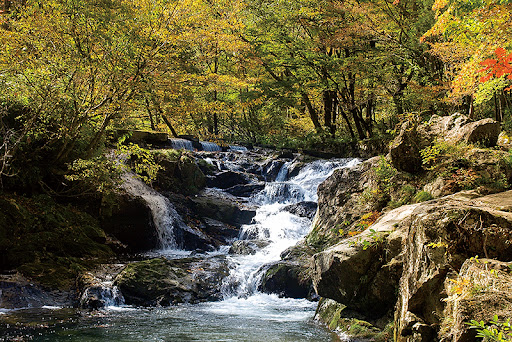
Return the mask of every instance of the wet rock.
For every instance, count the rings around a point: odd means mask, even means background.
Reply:
[[[232,245],[229,250],[229,254],[246,255],[254,255],[259,250],[266,247],[270,244],[270,240],[236,240]]]
[[[256,193],[259,192],[265,188],[265,184],[263,183],[255,183],[257,184],[252,184],[236,185],[232,187],[226,189],[227,192],[234,196],[241,197],[250,197]]]
[[[270,158],[263,165],[262,173],[266,181],[269,182],[275,181],[278,175],[281,168],[284,164],[284,161],[280,160],[277,160]]]
[[[83,309],[95,310],[110,306],[118,306],[124,304],[124,299],[116,286],[113,285],[113,278],[117,275],[125,265],[119,264],[103,264],[95,270],[81,274],[78,278],[77,283],[80,294],[79,299],[79,307]]]
[[[202,259],[193,258],[170,260],[162,258],[147,260],[130,264],[116,277],[114,284],[118,286],[127,304],[142,306],[152,306],[159,305],[164,306],[182,303],[194,303],[218,300],[222,297],[219,284],[229,273],[228,263],[225,257]]]
[[[206,182],[207,186],[215,188],[224,189],[230,188],[239,185],[245,185],[250,183],[250,179],[245,173],[228,170],[227,171],[223,171],[216,174],[212,176],[207,176]]]
[[[126,135],[128,136],[128,141],[135,143],[163,143],[167,142],[168,138],[168,134],[164,132],[149,131],[137,130],[122,130],[120,129],[115,131],[116,138]]]
[[[27,279],[16,272],[15,274],[9,275],[0,275],[0,308],[10,309],[25,308],[39,308],[43,306],[71,306],[74,300],[72,292],[57,290],[48,290],[37,284],[32,283]]]
[[[300,217],[304,217],[309,219],[313,219],[316,213],[317,208],[317,204],[316,202],[312,202],[304,201],[306,202],[301,202],[284,207],[283,210]]]
[[[209,236],[219,241],[224,245],[228,243],[228,241],[232,240],[239,235],[239,230],[237,227],[230,225],[224,223],[213,219],[207,218],[203,218],[205,225],[203,231]]]
[[[281,297],[296,298],[308,298],[312,299],[314,296],[314,291],[310,279],[302,273],[304,269],[300,263],[287,260],[282,260],[272,264],[264,266],[266,270],[258,287],[259,291],[267,293],[273,293],[277,294]]]
[[[222,193],[210,192],[203,192],[198,196],[189,199],[190,209],[196,216],[210,218],[237,227],[239,227],[244,224],[250,224],[256,213],[255,209],[242,204]]]

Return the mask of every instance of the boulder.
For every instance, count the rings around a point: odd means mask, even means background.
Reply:
[[[113,285],[113,279],[122,269],[125,266],[121,264],[103,264],[96,268],[95,270],[83,273],[77,278],[77,285],[79,293],[79,307],[83,309],[95,310],[110,306],[118,306],[124,304],[124,299],[117,287]]]
[[[390,146],[389,151],[392,165],[398,170],[411,173],[416,173],[422,170],[422,159],[419,151],[426,146],[422,136],[418,131],[416,126],[414,126],[411,122],[406,121],[401,128],[399,136],[394,139]]]
[[[161,191],[168,191],[185,195],[195,195],[206,186],[206,179],[201,169],[191,157],[185,154],[181,155],[174,155],[162,153],[156,155],[157,164],[163,168],[158,171],[154,184],[153,184],[155,188]]]
[[[239,203],[235,198],[231,198],[222,193],[211,191],[204,191],[197,196],[189,199],[188,207],[196,216],[210,218],[239,228],[242,224],[250,224],[256,213],[254,208]]]
[[[283,210],[300,217],[304,217],[309,219],[313,219],[316,213],[317,208],[317,204],[316,202],[312,202],[304,201],[305,202],[300,202],[295,204],[289,205],[283,208]]]
[[[282,160],[278,160],[271,158],[270,158],[263,164],[262,173],[262,174],[266,182],[270,182],[275,181],[281,169],[285,162]]]
[[[239,235],[239,230],[237,227],[230,225],[224,223],[213,219],[207,218],[203,218],[204,224],[203,232],[212,238],[218,241],[224,245],[231,241]]]
[[[168,134],[164,132],[148,131],[138,130],[134,130],[118,129],[115,133],[116,138],[120,137],[124,135],[128,135],[128,141],[135,143],[166,143],[168,139]]]
[[[239,197],[250,197],[256,193],[259,192],[265,188],[265,183],[261,182],[261,183],[248,184],[236,185],[226,189],[226,192],[230,193],[231,195]]]
[[[130,195],[125,192],[118,192],[112,202],[114,205],[104,205],[101,210],[100,215],[101,228],[108,234],[112,235],[122,243],[127,246],[129,250],[133,252],[146,251],[158,247],[159,243],[157,232],[152,216],[152,212],[147,203],[143,198]]]
[[[258,251],[266,247],[270,244],[270,240],[236,240],[232,245],[229,250],[229,254],[242,255],[254,255]]]
[[[265,272],[258,287],[258,290],[265,293],[273,293],[277,294],[281,297],[296,298],[314,298],[314,291],[308,275],[301,273],[305,271],[304,266],[297,262],[286,260],[282,260],[271,264],[263,266]]]
[[[206,301],[220,300],[222,296],[219,284],[229,273],[228,263],[225,257],[215,257],[217,258],[204,259],[188,258],[184,259],[168,260],[164,258],[151,259],[130,264],[116,277],[114,284],[118,286],[125,299],[126,304],[141,306],[152,306],[159,305],[164,306],[182,303],[196,303]]]
[[[224,171],[214,174],[216,175],[208,175],[206,179],[206,183],[208,187],[218,188],[221,189],[225,189],[233,187],[239,185],[245,185],[250,183],[250,179],[245,173],[228,170]]]

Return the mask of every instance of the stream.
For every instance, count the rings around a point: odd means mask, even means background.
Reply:
[[[359,162],[355,159],[338,159],[334,160],[317,160],[306,164],[292,177],[288,176],[291,161],[282,165],[275,180],[267,182],[263,190],[252,195],[247,201],[258,208],[252,223],[241,227],[239,239],[247,238],[265,240],[268,244],[251,255],[238,255],[228,254],[229,245],[205,254],[206,258],[226,254],[230,264],[230,272],[221,285],[222,301],[195,304],[182,304],[168,307],[138,308],[124,305],[121,297],[111,301],[112,305],[97,311],[89,311],[67,308],[52,307],[0,310],[1,319],[10,323],[5,327],[0,326],[0,341],[20,340],[45,341],[259,341],[339,341],[340,337],[314,321],[313,317],[317,303],[303,299],[280,298],[274,294],[265,294],[258,291],[258,285],[263,274],[262,265],[280,260],[280,254],[303,238],[311,228],[311,219],[297,216],[285,210],[286,206],[306,201],[317,202],[317,186],[336,169],[342,167],[349,167]],[[151,253],[152,257],[156,255],[172,258],[188,257],[191,253],[179,250],[173,237],[173,224],[183,224],[167,199],[143,185],[128,181],[128,187],[148,200],[158,203],[153,214],[159,233],[162,248]],[[210,159],[211,163],[224,168],[239,168],[239,166]],[[16,328],[20,325],[24,325],[24,331]],[[162,211],[162,206],[171,208]],[[168,215],[171,219],[160,216]]]

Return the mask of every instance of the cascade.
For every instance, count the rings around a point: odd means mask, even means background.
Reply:
[[[222,149],[218,144],[211,142],[200,141],[201,146],[203,151],[211,152],[215,152],[222,151]]]
[[[178,149],[183,149],[187,150],[194,151],[194,149],[193,145],[191,141],[184,139],[174,138],[169,140],[173,149],[180,150]]]
[[[244,146],[233,145],[229,145],[229,150],[235,152],[245,152],[249,150]]]
[[[325,180],[335,169],[342,167],[351,167],[360,161],[353,159],[337,159],[339,160],[326,161],[320,160],[310,163],[303,167],[297,176],[285,181],[290,163],[285,163],[279,173],[278,181],[267,183],[264,190],[254,196],[251,201],[260,205],[252,224],[242,226],[239,239],[263,239],[270,240],[270,244],[253,255],[231,257],[237,266],[233,269],[223,283],[223,291],[226,299],[234,297],[246,298],[256,293],[262,275],[261,266],[280,260],[280,255],[285,249],[294,245],[307,234],[311,226],[311,220],[294,215],[284,210],[285,204],[292,204],[304,201],[317,201],[316,191],[319,184]]]
[[[175,239],[175,229],[179,228],[183,228],[186,226],[182,219],[170,201],[165,197],[147,185],[139,179],[132,173],[127,173],[123,175],[123,182],[122,186],[130,195],[142,197],[146,202],[151,211],[154,224],[157,230],[160,244],[160,248],[164,250],[177,249],[178,245]]]

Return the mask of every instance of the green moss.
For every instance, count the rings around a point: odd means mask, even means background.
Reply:
[[[113,252],[105,245],[106,237],[97,220],[91,216],[70,205],[65,205],[57,203],[49,196],[42,195],[29,198],[5,194],[0,197],[0,239],[1,269],[17,269],[26,276],[44,285],[54,288],[63,288],[71,286],[79,272],[113,256]]]
[[[418,203],[430,200],[433,198],[431,194],[428,192],[424,191],[420,191],[414,196],[413,201],[416,203]]]

